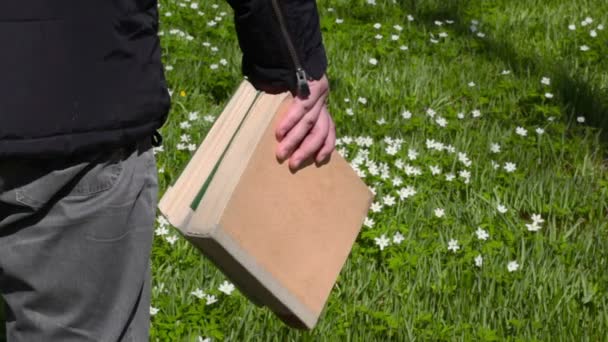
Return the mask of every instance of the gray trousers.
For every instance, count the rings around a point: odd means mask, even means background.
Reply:
[[[156,163],[150,140],[146,139],[127,147],[103,151],[84,157],[46,161],[0,161],[0,293],[5,301],[6,329],[9,342],[34,341],[147,341],[149,337],[150,313],[150,257],[158,192]]]

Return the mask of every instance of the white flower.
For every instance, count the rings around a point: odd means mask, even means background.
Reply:
[[[186,134],[182,134],[180,137],[180,142],[182,142],[186,143],[190,142],[190,136]]]
[[[438,116],[436,119],[436,123],[440,126],[442,127],[446,127],[448,123],[446,119],[442,117]]]
[[[549,99],[553,98],[555,96],[551,93],[546,92],[544,96]]]
[[[506,162],[504,166],[504,169],[508,172],[514,172],[516,169],[516,164],[511,162]]]
[[[407,186],[409,187],[401,188],[398,192],[398,194],[401,200],[414,196],[416,194],[416,190],[411,186]]]
[[[155,230],[155,234],[158,236],[163,236],[169,234],[169,230],[164,226],[160,226]]]
[[[403,181],[402,180],[399,176],[395,176],[392,181],[393,186],[396,186],[394,187],[401,185]]]
[[[497,207],[497,211],[502,214],[506,213],[508,211],[507,207],[501,204],[498,204]]]
[[[197,288],[197,289],[191,292],[191,296],[192,295],[200,299],[203,299],[206,295],[201,289]]]
[[[471,173],[467,170],[462,170],[458,173],[460,177],[465,179],[465,184],[468,184],[470,181]]]
[[[380,250],[382,250],[390,244],[390,240],[384,235],[386,234],[383,234],[379,237],[377,237],[374,239],[376,244],[379,246]]]
[[[437,44],[439,41],[435,39],[431,38],[430,41],[432,43]]]
[[[455,179],[456,177],[453,173],[449,173],[445,175],[446,181],[451,181]]]
[[[195,111],[196,112],[191,112],[187,115],[189,116],[188,119],[190,121],[194,121],[198,119],[198,115],[199,113]]]
[[[585,117],[581,116],[578,116],[580,117],[576,117],[578,118],[576,119],[578,123],[584,123],[585,121]]]
[[[467,153],[461,152],[458,153],[458,158],[460,162],[464,164],[465,166],[469,167],[471,164],[472,163],[466,154]]]
[[[395,145],[390,145],[386,147],[385,152],[389,155],[396,155],[398,153],[399,149],[399,147]]]
[[[481,240],[487,240],[489,237],[489,233],[485,230],[480,227],[479,226],[475,233],[476,234],[478,239]]]
[[[481,115],[481,114],[480,110],[476,109],[472,111],[472,117],[475,118],[480,117]]]
[[[398,31],[402,31],[403,27],[402,29],[402,26],[398,25],[394,25],[393,28]]]
[[[375,37],[375,39],[379,40],[383,38],[384,37],[380,34],[376,34]]]
[[[373,219],[369,217],[366,217],[364,221],[364,226],[369,227],[367,228],[372,228],[374,224],[375,223]]]
[[[210,67],[210,69],[214,70],[218,69],[218,64],[211,64]]]
[[[416,160],[418,156],[418,152],[414,149],[409,149],[408,152],[408,158],[411,160]]]
[[[409,176],[418,176],[422,174],[422,172],[420,168],[412,166],[408,164],[404,166],[404,172]]]
[[[386,119],[382,117],[378,119],[377,118],[376,122],[378,125],[382,125],[386,124]]]
[[[206,338],[204,339],[200,336],[198,336],[198,338],[197,342],[211,342],[211,338]]]
[[[586,45],[582,45],[580,48],[581,51],[586,51],[590,50],[589,46]]]
[[[380,23],[376,23],[372,26],[376,29],[380,29],[381,28],[381,24]]]
[[[457,252],[460,248],[459,244],[458,246],[458,241],[454,239],[451,239],[448,243],[448,250],[452,251],[453,252]]]
[[[440,167],[436,165],[431,165],[429,167],[431,171],[432,175],[438,175],[442,172]]]
[[[511,71],[509,70],[504,70],[500,73],[503,75],[507,75],[511,73]]]
[[[344,20],[340,18],[338,18],[334,21],[338,24],[344,23],[343,22]]]
[[[160,215],[156,217],[158,218],[156,219],[160,226],[165,226],[169,225],[169,223],[167,219],[164,216]]]
[[[235,286],[231,283],[227,281],[224,281],[218,288],[219,290],[227,295],[229,295],[235,290]]]
[[[473,82],[469,82],[468,85],[470,87],[474,87],[476,84]]]
[[[222,58],[221,60],[220,58],[220,64],[224,65],[224,66],[228,64],[227,60]]]
[[[543,133],[545,132],[543,128],[538,127],[537,129],[536,127],[536,133],[539,135],[545,134]]]
[[[448,33],[446,32],[440,32],[439,35],[439,37],[444,38],[448,37]]]
[[[373,202],[370,208],[371,210],[372,211],[376,213],[380,213],[378,212],[382,211],[382,204],[378,203],[379,202],[374,202],[374,204]]]
[[[501,149],[500,145],[496,143],[492,143],[490,147],[490,151],[493,153],[498,153],[502,150]]]
[[[206,305],[210,305],[218,301],[216,297],[216,296],[208,294],[207,296],[206,294]]]
[[[520,265],[515,261],[510,261],[507,266],[507,268],[509,272],[513,272],[519,269]]]
[[[437,26],[442,26],[443,24],[443,22],[437,20],[433,22],[435,23],[434,24]]]
[[[516,134],[517,134],[521,136],[526,136],[527,134],[527,130],[525,128],[518,126],[516,129]]]
[[[601,30],[600,31],[604,29],[604,25],[603,24],[599,24],[597,27],[597,30]]]
[[[406,110],[400,115],[405,119],[406,119],[406,120],[411,118],[412,117],[412,113],[410,111]]]
[[[527,226],[528,231],[532,231],[535,232],[541,229],[542,227],[538,224],[535,222],[531,223],[533,224],[525,224],[526,228]]]
[[[391,36],[391,40],[396,41],[400,38],[398,37],[400,36],[392,34]]]
[[[478,37],[483,38],[485,37],[485,34],[481,32],[478,32],[477,35]]]
[[[483,259],[481,255],[477,255],[479,256],[475,257],[474,262],[475,262],[475,266],[480,267],[481,267],[483,263]]]
[[[445,210],[441,208],[436,208],[435,210],[434,208],[434,213],[436,217],[440,218],[445,216]]]
[[[360,103],[365,105],[367,103],[367,99],[363,97],[358,97],[358,102],[360,102]]]
[[[593,23],[593,19],[590,17],[586,17],[584,21],[588,24],[589,24]]]
[[[426,112],[427,115],[432,118],[434,117],[436,113],[432,108],[428,108]]]
[[[383,201],[385,205],[389,206],[393,206],[395,203],[395,198],[393,196],[387,195],[383,197]]]
[[[414,21],[414,17],[412,15],[408,15],[407,17],[408,21]]]
[[[178,239],[178,237],[174,235],[170,235],[172,236],[169,236],[165,238],[167,242],[171,244],[172,246]]]
[[[590,32],[590,36],[594,38],[597,37],[597,32],[595,30],[591,30]]]
[[[500,165],[493,160],[492,159],[491,164],[494,170],[498,170],[496,169],[500,168]]]
[[[393,237],[393,243],[398,244],[399,244],[404,240],[404,236],[399,232],[396,232]]]
[[[168,64],[165,68],[166,71],[171,71],[175,68],[173,66],[169,65]]]
[[[546,85],[550,85],[551,81],[550,82],[550,78],[546,77],[542,77],[541,82],[541,83]]]
[[[401,47],[400,45],[400,50],[403,50],[404,51],[409,49],[408,46],[402,45]]]
[[[375,5],[374,6],[376,5],[376,1],[374,0],[367,0],[367,3],[371,5]]]
[[[464,113],[460,112],[457,114],[457,118],[460,119],[464,119],[465,117]]]
[[[576,28],[575,24],[570,24],[568,27],[568,29],[572,31],[576,30]]]
[[[186,121],[184,121],[180,123],[180,128],[185,129],[189,129],[191,126],[190,122]]]
[[[159,311],[159,309],[154,307],[150,306],[150,315],[156,315]]]
[[[532,214],[532,219],[534,223],[540,224],[544,223],[544,219],[542,218],[540,214]]]

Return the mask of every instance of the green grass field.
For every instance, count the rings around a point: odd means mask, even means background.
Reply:
[[[171,228],[159,222],[153,252],[152,341],[387,341],[608,341],[608,128],[608,3],[602,0],[389,1],[319,0],[318,4],[329,62],[328,75],[331,87],[329,109],[337,125],[337,149],[376,193],[375,202],[316,329],[309,333],[289,329],[267,310],[250,304],[237,290],[228,295],[218,289],[226,278]],[[175,180],[240,81],[240,53],[228,4],[221,1],[205,2],[162,0],[160,9],[163,52],[173,103],[170,119],[163,128],[164,148],[156,150],[161,194]]]

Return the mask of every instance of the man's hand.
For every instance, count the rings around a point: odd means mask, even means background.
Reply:
[[[309,81],[310,95],[304,99],[295,96],[293,101],[282,120],[278,124],[275,132],[277,139],[280,143],[277,149],[277,157],[282,161],[290,157],[289,163],[290,169],[296,169],[308,158],[314,156],[316,162],[319,163],[329,156],[334,149],[336,137],[335,126],[326,106],[326,100],[329,94],[329,83],[327,78],[324,74],[322,79]]]

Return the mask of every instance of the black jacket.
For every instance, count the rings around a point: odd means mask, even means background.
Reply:
[[[170,102],[161,62],[161,52],[158,35],[157,0],[29,0],[25,1],[0,1],[0,160],[11,158],[54,158],[85,154],[112,146],[122,145],[147,136],[158,146],[161,138],[157,131],[167,120]],[[263,84],[297,93],[307,90],[297,86],[296,68],[300,65],[310,79],[318,79],[325,73],[327,62],[321,36],[315,0],[226,0],[234,10],[236,31],[243,54],[242,71],[259,90]]]

